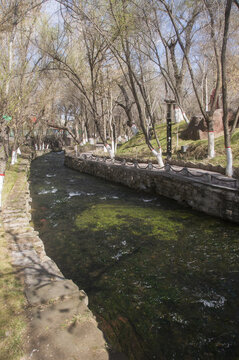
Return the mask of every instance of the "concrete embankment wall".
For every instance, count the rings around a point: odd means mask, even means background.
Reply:
[[[86,159],[78,158],[70,154],[66,154],[65,159],[65,165],[76,170],[108,180],[117,183],[125,185],[133,189],[155,193],[175,200],[196,210],[198,210],[210,215],[215,216],[238,223],[239,223],[239,193],[238,189],[232,189],[216,185],[203,183],[198,180],[185,177],[179,174],[174,174],[163,171],[151,171],[147,169],[142,169],[110,163]]]

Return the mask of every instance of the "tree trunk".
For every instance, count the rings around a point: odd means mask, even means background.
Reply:
[[[0,154],[0,208],[2,205],[2,192],[3,186],[5,175],[6,163],[4,147],[1,147]]]
[[[14,131],[14,141],[12,149],[11,164],[12,165],[14,165],[17,161],[17,147],[18,149],[17,140],[17,134],[15,130]]]
[[[214,158],[215,156],[215,140],[213,118],[213,113],[214,112],[210,111],[207,113],[207,117],[208,135],[208,158]]]
[[[228,113],[227,90],[227,86],[226,63],[226,52],[228,36],[230,16],[232,3],[232,0],[227,0],[225,11],[225,15],[224,32],[222,48],[221,55],[222,80],[222,88],[223,110],[223,118],[224,136],[224,140],[226,152],[227,162],[226,171],[226,175],[231,177],[233,174],[233,162],[231,146],[231,141],[229,128],[228,123]]]
[[[214,158],[215,156],[215,138],[214,131],[209,131],[208,134],[208,158]]]
[[[158,163],[160,167],[164,167],[164,164],[162,156],[162,151],[160,147],[158,152],[154,149],[152,149],[152,153],[157,159]]]

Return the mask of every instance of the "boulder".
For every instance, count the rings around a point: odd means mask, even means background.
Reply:
[[[181,133],[180,138],[184,140],[192,140],[207,139],[208,135],[208,130],[206,122],[204,118],[197,116],[193,116],[187,128]],[[223,110],[221,109],[216,109],[213,115],[214,131],[215,136],[219,136],[223,134],[223,123],[222,119],[223,115]],[[229,112],[229,116],[228,117],[230,122],[231,112]]]
[[[207,134],[207,125],[205,120],[204,119],[204,118],[197,116],[193,116],[189,124],[185,130],[181,132],[180,137],[181,139],[186,140],[196,140],[204,138],[203,135],[203,134]]]

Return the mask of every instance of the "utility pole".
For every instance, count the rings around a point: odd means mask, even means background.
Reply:
[[[167,104],[167,159],[170,160],[172,155],[172,106],[176,103],[175,100],[167,99],[165,99],[165,103]]]

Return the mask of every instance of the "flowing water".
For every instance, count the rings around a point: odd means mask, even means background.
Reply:
[[[31,193],[33,200],[32,208],[34,225],[45,245],[47,254],[56,262],[66,278],[72,279],[89,297],[89,307],[97,317],[100,326],[112,347],[126,354],[128,359],[140,360],[203,359],[239,359],[239,227],[182,207],[173,201],[161,197],[135,192],[125,188],[64,167],[64,154],[51,153],[33,161],[31,169]]]

